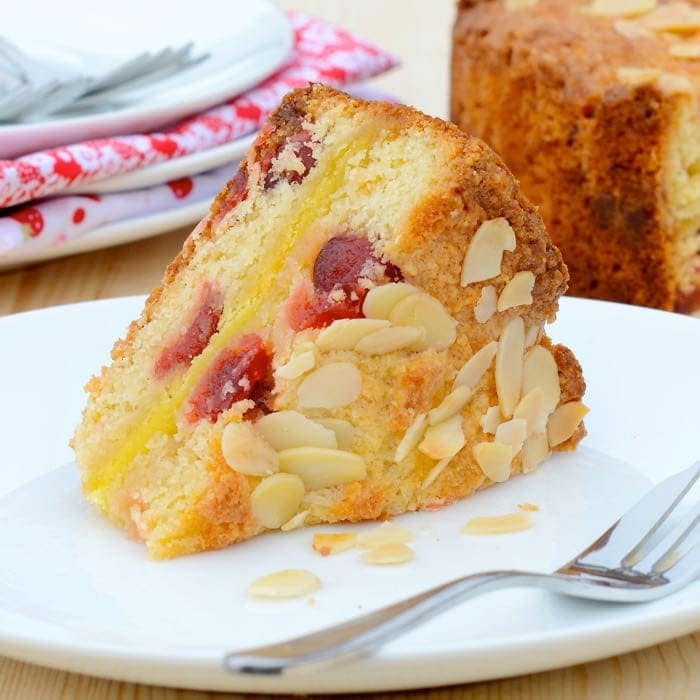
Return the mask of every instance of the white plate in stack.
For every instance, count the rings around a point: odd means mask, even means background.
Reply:
[[[156,129],[229,99],[262,81],[283,64],[292,50],[293,33],[287,17],[269,0],[198,0],[186,10],[165,0],[122,0],[118,3],[95,3],[91,0],[63,0],[59,3],[47,3],[43,0],[23,0],[3,17],[2,32],[22,49],[39,57],[60,54],[86,56],[92,61],[106,61],[105,69],[147,50],[155,51],[166,46],[177,47],[193,41],[192,55],[209,54],[206,60],[160,83],[157,90],[147,87],[133,93],[134,102],[113,111],[75,116],[48,116],[37,122],[0,124],[0,158],[9,158],[59,145],[120,134],[139,133]]]

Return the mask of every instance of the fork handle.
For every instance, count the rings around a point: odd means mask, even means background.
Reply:
[[[223,660],[227,669],[236,673],[278,675],[292,669],[351,659],[370,653],[390,641],[463,601],[489,591],[506,587],[530,586],[546,582],[552,585],[551,576],[515,571],[499,571],[468,576],[452,581],[353,620],[281,643],[228,653]]]

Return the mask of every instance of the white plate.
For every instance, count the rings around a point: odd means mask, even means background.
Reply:
[[[231,142],[200,152],[166,161],[128,173],[111,177],[93,183],[79,183],[61,192],[61,195],[82,193],[99,194],[132,190],[156,185],[179,178],[194,175],[211,170],[226,163],[232,163],[241,159],[246,153],[257,136],[256,132]]]
[[[231,98],[258,83],[277,69],[286,59],[292,48],[292,30],[286,17],[270,0],[198,0],[196,4],[187,8],[173,6],[168,0],[123,0],[118,3],[96,3],[91,0],[64,0],[60,3],[47,3],[43,0],[27,0],[15,4],[13,11],[3,18],[3,33],[19,41],[31,26],[32,42],[41,46],[42,36],[35,33],[44,31],[47,41],[57,36],[67,45],[87,53],[95,53],[106,44],[116,54],[114,47],[120,47],[120,55],[134,55],[144,46],[178,45],[194,39],[196,52],[208,51],[209,59],[170,80],[171,89],[156,92],[144,89],[138,103],[106,113],[72,117],[50,117],[36,123],[0,125],[0,158],[8,158],[57,145],[120,134],[148,131]],[[92,26],[99,28],[95,31],[84,31]]]
[[[203,200],[158,213],[135,217],[102,226],[78,238],[53,246],[38,250],[22,251],[6,259],[0,258],[0,272],[53,259],[132,242],[173,231],[181,227],[195,224],[205,215],[211,205],[211,198]]]
[[[220,666],[223,651],[274,641],[345,619],[464,573],[495,566],[553,569],[584,546],[654,483],[698,458],[697,407],[700,385],[697,358],[700,347],[700,325],[696,320],[652,310],[566,298],[552,335],[574,347],[588,375],[589,437],[579,453],[557,457],[536,474],[518,478],[441,511],[409,515],[398,519],[416,534],[416,560],[402,567],[381,569],[362,566],[355,551],[324,559],[310,552],[310,530],[268,536],[221,551],[164,562],[147,562],[141,546],[126,539],[81,500],[77,475],[71,467],[49,471],[72,456],[66,444],[84,403],[80,386],[105,359],[113,339],[140,310],[142,299],[128,298],[49,309],[0,319],[0,381],[4,399],[0,404],[3,450],[0,495],[20,486],[10,497],[0,497],[3,565],[0,569],[0,654],[67,670],[155,684],[244,692],[348,692],[436,686],[538,671],[627,651],[690,632],[700,626],[700,581],[667,599],[644,605],[617,606],[575,601],[527,589],[493,593],[461,606],[386,647],[377,655],[355,663],[281,677],[230,676]],[[314,570],[325,583],[312,606],[304,600],[265,604],[245,598],[246,584],[262,573],[296,565]],[[533,530],[503,537],[468,537],[460,534],[461,525],[473,515],[511,511],[523,500],[540,505]]]

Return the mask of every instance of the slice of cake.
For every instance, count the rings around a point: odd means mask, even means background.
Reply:
[[[317,523],[385,518],[411,510],[439,507],[538,465],[555,449],[573,449],[584,434],[581,369],[570,351],[547,340],[542,324],[553,319],[568,275],[538,216],[498,157],[488,147],[454,127],[404,107],[358,101],[326,87],[316,86],[290,94],[272,117],[235,175],[167,270],[162,285],[151,294],[141,317],[114,347],[112,364],[88,384],[89,401],[73,441],[87,497],[159,558],[222,547],[269,530]]]
[[[691,313],[700,311],[700,122],[698,111],[700,80],[700,2],[625,0],[461,0],[454,32],[452,68],[452,118],[459,126],[484,139],[500,153],[542,215],[571,272],[571,293]]]

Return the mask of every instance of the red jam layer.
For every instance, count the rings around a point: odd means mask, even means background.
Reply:
[[[362,305],[368,290],[359,282],[362,278],[377,284],[402,281],[403,277],[399,268],[378,256],[368,238],[353,236],[344,236],[330,239],[319,252],[313,269],[313,287],[301,286],[295,290],[287,303],[286,310],[290,327],[297,332],[309,328],[324,328],[337,319],[362,317]]]
[[[218,415],[240,400],[252,399],[258,407],[263,408],[263,397],[272,389],[272,357],[259,335],[249,334],[241,338],[236,345],[221,352],[193,392],[190,398],[188,410],[186,415],[189,422],[193,423],[205,418],[214,423]]]
[[[177,339],[174,343],[164,349],[156,361],[154,368],[154,373],[157,378],[162,378],[168,375],[176,369],[183,369],[189,366],[194,358],[198,356],[208,344],[213,334],[218,330],[218,326],[223,309],[223,299],[221,293],[210,284],[206,283],[202,291],[200,304],[187,328]]]

